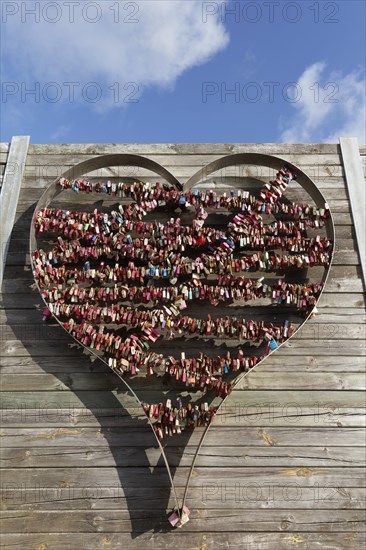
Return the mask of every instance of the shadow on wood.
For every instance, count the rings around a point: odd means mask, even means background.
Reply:
[[[34,345],[34,339],[30,344],[25,336],[24,325],[8,322],[9,326],[34,361],[47,373],[58,379],[62,387],[68,387],[74,394],[82,410],[76,409],[74,404],[67,409],[64,398],[61,403],[50,401],[51,394],[47,392],[44,403],[24,402],[24,410],[42,408],[43,418],[50,419],[61,412],[77,427],[78,415],[91,412],[100,426],[100,434],[107,442],[117,470],[120,484],[130,516],[132,537],[135,537],[147,531],[163,532],[172,530],[165,514],[171,509],[171,487],[162,456],[152,465],[148,450],[159,448],[141,407],[133,418],[118,397],[128,393],[120,379],[115,375],[115,391],[93,391],[73,389],[74,374],[73,359],[85,361],[85,374],[99,370],[107,377],[108,369],[102,362],[83,351],[65,331],[56,323],[52,327],[52,357],[60,357],[60,373],[56,372],[51,358],[39,356],[39,348]],[[184,432],[180,435],[174,437],[174,447],[167,451],[167,456],[173,456],[173,464],[170,469],[173,477],[192,432]],[[69,427],[59,426],[46,435],[45,444],[59,435],[73,434]],[[41,322],[43,304],[40,296],[32,289],[33,279],[30,272],[29,283],[29,293],[33,295],[38,308]],[[3,293],[3,302],[5,312],[14,308],[14,295]],[[110,427],[115,425],[122,426],[121,437],[125,435],[122,445],[116,445],[116,430]],[[18,225],[22,225],[24,217],[29,218],[29,210],[21,216],[13,228],[16,233]],[[164,399],[176,397],[175,391],[165,391]],[[142,511],[150,508],[147,499],[151,499],[151,512],[147,518]],[[86,487],[95,494],[100,487]],[[119,488],[112,485],[116,490],[115,495],[121,495]],[[169,443],[164,438],[163,445],[169,448]],[[40,335],[46,334],[47,330],[39,330]],[[133,403],[133,398],[126,398],[129,404]],[[24,251],[24,266],[26,263],[26,251]],[[85,443],[81,437],[80,446]],[[55,454],[60,447],[54,447]],[[92,459],[87,466],[92,467]],[[138,403],[133,406],[138,410]],[[136,488],[136,496],[132,489]],[[21,303],[16,305],[21,309]],[[63,465],[68,468],[67,462]],[[29,314],[30,310],[24,310]],[[125,441],[129,438],[130,443]]]

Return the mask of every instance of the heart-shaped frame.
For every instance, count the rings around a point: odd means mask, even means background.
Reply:
[[[99,169],[120,166],[135,166],[144,168],[160,176],[173,187],[180,191],[185,191],[197,187],[213,173],[231,166],[246,165],[260,166],[270,169],[278,169],[285,164],[292,172],[297,174],[297,182],[307,193],[312,199],[319,210],[327,206],[326,200],[313,181],[297,167],[283,159],[269,155],[254,153],[238,153],[221,157],[198,171],[183,185],[166,169],[154,161],[140,155],[124,154],[103,155],[76,165],[60,176],[68,180],[75,180],[88,173]],[[181,525],[183,516],[187,519],[185,504],[190,481],[196,461],[209,429],[210,423],[205,427],[192,461],[184,491],[182,503],[180,505],[177,495],[169,465],[163,446],[155,431],[151,419],[147,417],[161,451],[168,473],[176,505],[175,509],[178,520],[177,525]],[[35,219],[38,211],[48,207],[51,203],[63,190],[57,184],[59,177],[44,192],[37,203],[32,221],[30,236],[30,252],[32,267],[34,271],[33,253],[37,248],[37,242],[35,228]],[[331,211],[324,224],[327,237],[333,244],[333,251],[335,242],[335,231]],[[322,289],[318,297],[318,301],[328,278],[332,260],[331,254],[329,264],[325,269],[321,281]],[[114,371],[141,406],[140,399],[124,378],[115,369]],[[72,336],[76,342],[101,360],[108,366],[108,361],[80,341]],[[263,361],[259,362],[247,372],[242,372],[233,380],[233,387],[237,386],[246,375]],[[312,314],[313,308],[294,332],[291,337],[305,324]],[[43,296],[36,277],[35,278],[36,286],[46,306],[49,306]],[[217,407],[216,412],[222,407],[228,396],[225,396]],[[54,319],[64,328],[62,322],[55,314]],[[277,349],[282,346],[284,342],[278,345]]]

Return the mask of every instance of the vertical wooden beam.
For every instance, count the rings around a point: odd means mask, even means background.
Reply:
[[[16,136],[12,138],[9,153],[7,159],[0,198],[0,244],[1,248],[0,253],[0,290],[2,285],[6,259],[15,217],[19,196],[25,165],[30,138],[29,136]]]
[[[353,137],[340,137],[340,145],[344,168],[345,170],[346,182],[349,194],[352,214],[356,234],[356,238],[360,259],[364,285],[366,289],[366,188],[361,158],[357,138]]]
[[[8,156],[10,145],[9,143],[0,142],[0,194],[2,185],[4,172],[5,172],[6,160]]]

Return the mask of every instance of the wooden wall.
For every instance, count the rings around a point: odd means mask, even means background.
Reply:
[[[4,549],[40,550],[153,549],[215,550],[220,548],[260,550],[300,548],[304,550],[364,548],[365,512],[364,466],[365,452],[365,298],[339,145],[234,144],[101,145],[30,145],[4,279],[0,316],[2,426],[1,435],[2,545]],[[32,289],[28,250],[29,227],[35,204],[47,185],[68,167],[102,154],[125,152],[144,155],[162,164],[182,182],[212,160],[231,153],[253,151],[276,155],[296,164],[314,179],[330,204],[335,221],[337,245],[329,281],[319,304],[319,315],[304,326],[300,333],[247,377],[241,389],[235,390],[210,430],[193,473],[187,504],[192,511],[191,521],[180,530],[170,531],[165,512],[173,506],[168,477],[150,428],[113,373],[88,358],[58,326],[47,326],[41,323],[41,300]],[[168,454],[180,496],[199,434],[197,429],[189,439],[170,443]],[[2,143],[0,163],[5,164],[9,145]],[[123,171],[106,170],[98,175],[123,176]],[[359,149],[365,166],[366,148]],[[135,177],[150,176],[139,169]]]

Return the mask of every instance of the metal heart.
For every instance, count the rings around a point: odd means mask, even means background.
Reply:
[[[163,437],[198,427],[205,427],[190,469],[182,505],[176,500],[176,516],[171,521],[175,524],[184,523],[188,516],[184,508],[189,482],[198,453],[214,416],[234,387],[268,355],[281,347],[312,315],[328,276],[334,243],[334,228],[329,208],[323,196],[308,176],[284,160],[269,155],[243,153],[222,157],[195,173],[183,187],[173,175],[157,163],[137,155],[105,155],[73,167],[47,189],[38,202],[32,222],[30,242],[33,273],[39,291],[45,303],[44,317],[51,315],[83,346],[112,368],[140,403],[137,390],[152,387],[170,389],[158,403],[141,402],[162,451],[175,495],[173,480],[161,441]],[[164,181],[163,185],[134,181],[94,183],[80,177],[92,171],[111,166],[137,166],[158,174]],[[239,165],[254,165],[268,169],[269,183],[246,178],[256,189],[243,189],[243,178],[239,178],[235,191],[222,175],[215,181],[207,179],[212,173]],[[119,195],[123,202],[116,209],[99,212],[95,205],[85,205],[83,211],[69,209],[72,190],[71,207],[76,197],[94,196],[95,192],[109,201]],[[313,200],[313,205],[294,204],[285,199],[287,189],[300,185]],[[251,309],[251,320],[244,317],[251,299],[263,309]],[[316,282],[307,280],[308,268],[315,272],[322,271]],[[276,280],[257,276],[263,274],[277,273]],[[281,325],[272,323],[279,315],[284,319]],[[199,317],[203,304],[206,317]],[[272,169],[279,170],[273,178]]]

